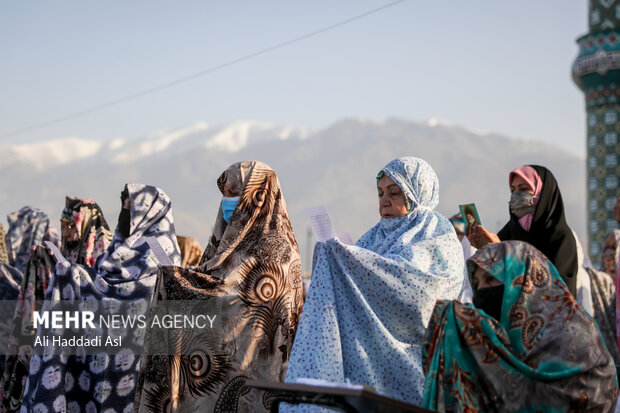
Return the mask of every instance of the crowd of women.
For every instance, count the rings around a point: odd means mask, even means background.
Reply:
[[[620,229],[605,236],[601,265],[592,265],[566,220],[560,189],[551,171],[539,165],[525,165],[508,173],[509,220],[497,235],[456,215],[449,219],[434,210],[439,202],[439,182],[431,166],[420,158],[402,157],[387,163],[369,183],[378,189],[380,220],[352,246],[335,238],[315,244],[310,285],[305,289],[298,245],[288,215],[285,199],[275,172],[261,161],[244,161],[229,166],[216,181],[223,196],[212,234],[204,251],[194,238],[176,235],[170,198],[158,187],[128,183],[121,192],[121,211],[114,232],[94,200],[69,196],[60,217],[60,234],[46,213],[30,206],[8,215],[6,234],[0,224],[0,295],[15,308],[0,321],[0,344],[7,355],[0,360],[0,411],[13,412],[257,412],[270,410],[272,394],[246,384],[248,380],[299,382],[361,383],[388,397],[441,412],[568,411],[613,411],[618,397],[617,367],[620,363],[620,336],[616,327],[616,300]],[[34,328],[34,312],[65,300],[105,302],[120,313],[146,314],[175,300],[216,303],[221,310],[221,331],[215,336],[192,330],[166,335],[129,336],[121,352],[89,354],[85,352],[35,351],[35,342],[43,330]],[[282,404],[279,411],[321,411],[327,408],[304,404]],[[166,266],[156,260],[147,237],[155,238],[167,256]],[[163,340],[174,352],[156,356],[149,350]],[[64,258],[54,255],[48,243],[56,244]],[[614,215],[620,223],[620,197]]]

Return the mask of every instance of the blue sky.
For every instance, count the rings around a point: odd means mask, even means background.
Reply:
[[[434,117],[472,128],[550,142],[582,156],[585,151],[585,116],[583,96],[571,80],[570,67],[577,54],[576,38],[587,31],[587,0],[510,1],[434,1],[408,0],[370,16],[287,47],[257,57],[172,88],[75,119],[3,139],[0,143],[49,139],[72,136],[94,139],[133,138],[158,130],[181,128],[200,120],[215,125],[246,118],[320,129],[343,117],[384,118],[394,116],[419,121]],[[65,2],[7,2],[0,6],[0,47],[3,57],[0,66],[0,135],[78,111],[195,73],[376,8],[390,1],[339,1],[152,1]]]

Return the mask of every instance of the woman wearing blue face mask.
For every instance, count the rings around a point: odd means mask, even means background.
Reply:
[[[144,383],[133,410],[144,413],[168,411],[185,412],[269,412],[270,394],[245,386],[246,380],[283,381],[303,303],[303,283],[299,250],[289,218],[283,192],[275,172],[267,165],[259,161],[242,161],[229,166],[216,181],[223,196],[212,235],[199,264],[196,268],[161,267],[158,294],[150,308],[167,308],[176,300],[209,303],[210,307],[217,310],[214,332],[197,329],[186,329],[182,334],[167,333],[164,340],[147,340],[147,354],[154,354],[149,348],[167,340],[174,353],[169,358],[155,357],[146,360],[146,368],[139,382]]]
[[[511,196],[509,203],[510,221],[496,234],[491,233],[480,225],[468,225],[466,235],[474,247],[479,248],[490,243],[511,240],[516,240],[528,242],[534,246],[550,259],[573,295],[576,295],[576,283],[578,268],[577,248],[575,239],[570,228],[566,222],[562,198],[559,187],[552,173],[547,168],[536,165],[526,165],[513,170],[509,176],[509,181]]]
[[[233,213],[240,199],[240,196],[228,197],[222,197],[221,205],[222,215],[225,222],[229,223]]]

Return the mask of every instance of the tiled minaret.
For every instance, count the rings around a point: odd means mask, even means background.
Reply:
[[[620,170],[620,0],[589,0],[589,32],[578,39],[579,53],[572,67],[573,80],[585,94],[587,117],[587,207],[589,242],[588,249],[592,262],[599,263],[604,233],[618,226],[613,217],[613,210],[616,200],[620,194],[619,178]]]

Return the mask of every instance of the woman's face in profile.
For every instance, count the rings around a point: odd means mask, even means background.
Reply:
[[[400,188],[392,179],[387,176],[384,176],[379,179],[377,186],[379,201],[379,210],[381,218],[391,218],[406,215],[408,211],[407,210],[404,194]]]
[[[77,228],[74,221],[66,220],[61,218],[61,228],[62,238],[70,242],[78,240],[79,236]]]

